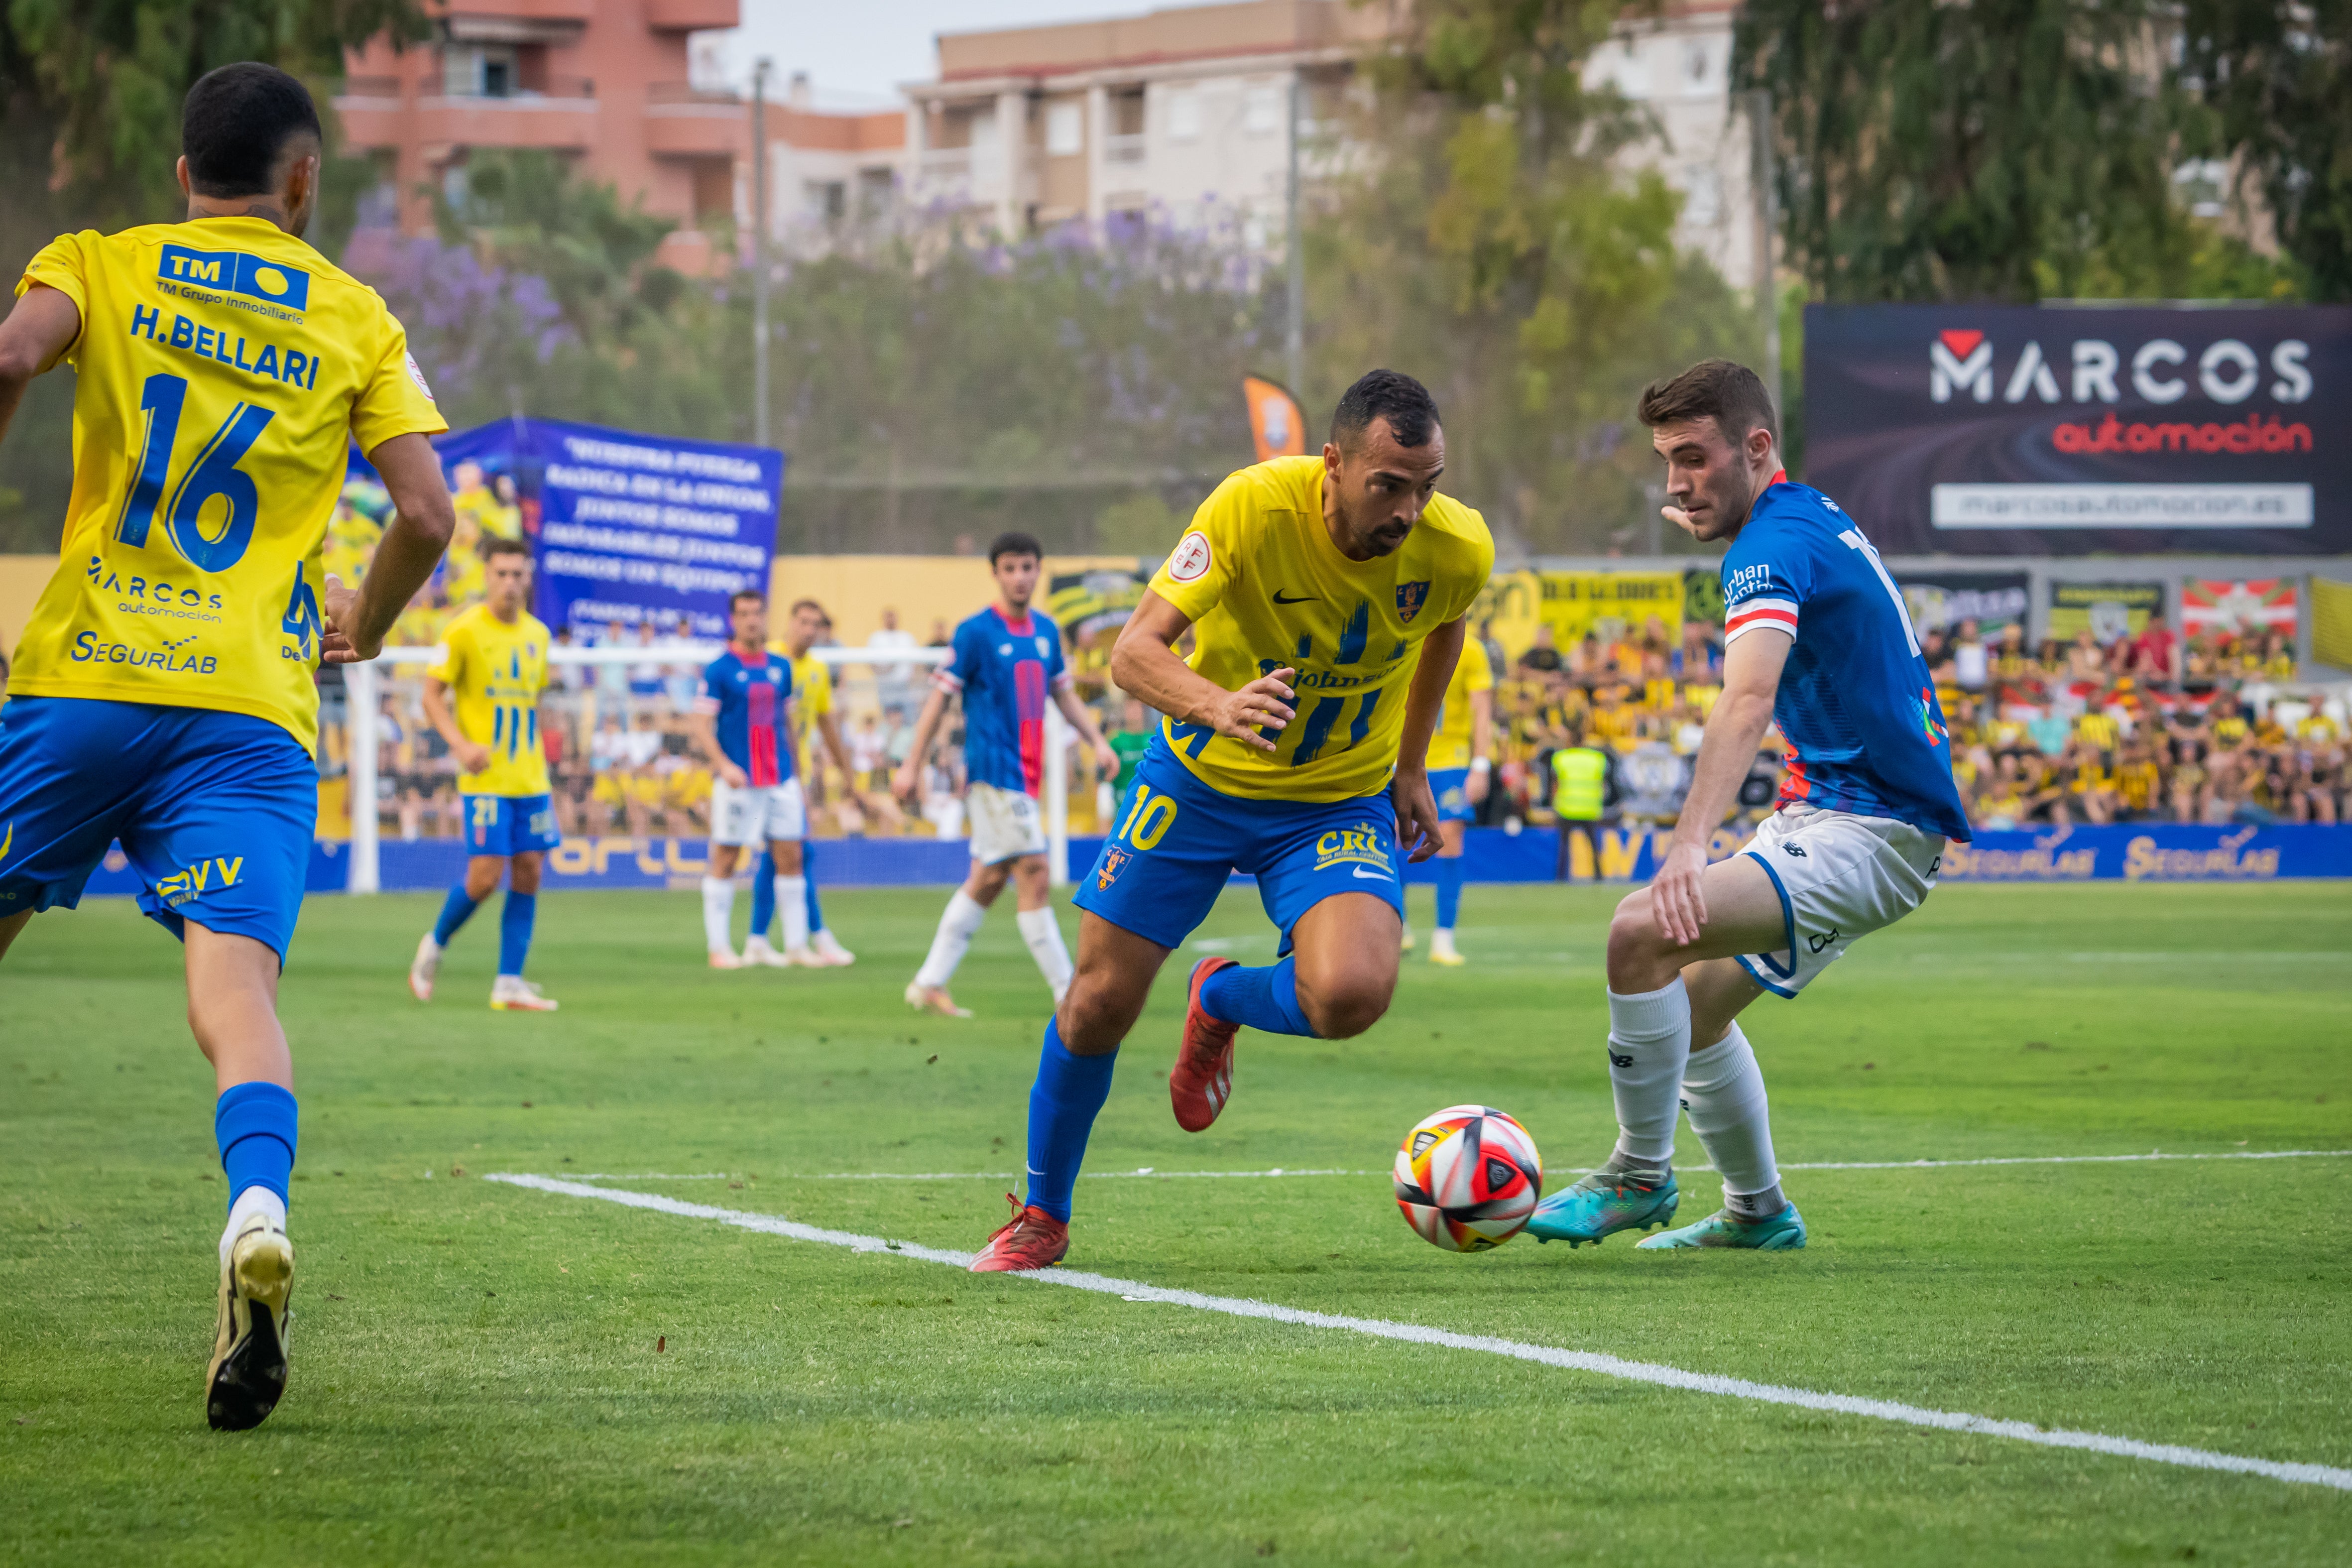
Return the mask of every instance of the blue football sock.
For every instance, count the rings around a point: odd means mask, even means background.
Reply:
[[[776,903],[773,885],[776,870],[772,851],[763,849],[752,878],[752,897],[750,935],[766,941],[776,915]]]
[[[520,892],[509,889],[505,897],[500,921],[500,952],[499,973],[501,976],[520,977],[522,973],[532,935],[535,920],[536,895]]]
[[[814,872],[816,847],[814,841],[804,839],[803,845],[803,875],[805,885],[805,902],[808,930],[812,937],[826,929],[820,906]]]
[[[1435,882],[1436,910],[1435,926],[1442,930],[1451,930],[1455,926],[1464,882],[1464,860],[1462,857],[1441,858],[1434,860],[1433,867]]]
[[[1203,984],[1200,996],[1203,1008],[1215,1018],[1267,1032],[1317,1037],[1297,1000],[1294,957],[1286,957],[1273,966],[1258,968],[1234,966],[1220,970]]]
[[[220,1094],[216,1104],[215,1131],[231,1206],[240,1194],[256,1184],[266,1188],[286,1202],[297,1142],[298,1109],[295,1098],[289,1090],[271,1082],[255,1081],[235,1085]]]
[[[1027,1156],[1028,1202],[1065,1223],[1070,1217],[1072,1194],[1094,1121],[1108,1093],[1116,1061],[1116,1050],[1097,1056],[1077,1056],[1063,1046],[1056,1019],[1048,1023],[1030,1104]]]
[[[450,889],[433,933],[436,945],[446,946],[478,907],[478,901],[469,896],[462,883]]]

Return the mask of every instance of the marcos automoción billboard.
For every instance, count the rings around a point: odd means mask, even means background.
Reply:
[[[2172,552],[2324,554],[2352,551],[2352,307],[2030,307],[1811,305],[1805,310],[1806,481],[1838,500],[1885,552],[2008,555]]]

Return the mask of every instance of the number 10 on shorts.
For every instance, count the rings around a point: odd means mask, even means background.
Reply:
[[[1178,815],[1178,806],[1173,799],[1163,794],[1155,795],[1149,786],[1139,783],[1130,809],[1119,830],[1118,837],[1139,851],[1150,851],[1160,841]]]

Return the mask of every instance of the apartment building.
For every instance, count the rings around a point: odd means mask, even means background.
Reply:
[[[967,216],[1004,234],[1025,234],[1080,222],[1095,227],[1121,214],[1153,212],[1183,223],[1233,219],[1255,249],[1279,250],[1285,230],[1294,83],[1299,85],[1306,176],[1336,153],[1328,130],[1360,56],[1395,35],[1407,0],[1239,0],[1158,10],[1130,17],[940,36],[937,80],[908,84],[902,187],[917,210]],[[1629,20],[1587,65],[1589,81],[1612,84],[1651,113],[1656,131],[1630,158],[1660,170],[1685,196],[1681,242],[1707,255],[1735,285],[1752,284],[1757,247],[1746,121],[1732,111],[1728,75],[1736,0],[1687,0]]]
[[[706,231],[717,220],[748,217],[752,129],[743,99],[696,68],[695,35],[739,25],[739,0],[437,0],[430,40],[398,49],[383,38],[348,55],[344,89],[334,101],[351,147],[375,155],[398,200],[401,228],[415,233],[431,228],[433,192],[462,195],[469,155],[485,149],[537,149],[555,153],[677,225],[659,259],[694,272],[722,264]],[[822,114],[808,101],[804,80],[769,109],[765,134],[802,211],[813,186],[819,207],[895,181],[906,124],[904,113]]]

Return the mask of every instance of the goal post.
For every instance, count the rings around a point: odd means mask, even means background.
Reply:
[[[386,768],[377,729],[385,696],[422,678],[425,669],[446,656],[441,647],[387,647],[374,661],[342,666],[346,701],[347,795],[351,832],[345,890],[356,894],[377,893],[382,886],[380,784]],[[1069,753],[1076,735],[1050,700],[1045,712],[1045,764],[1040,802],[1047,834],[1049,875],[1055,886],[1069,883]],[[699,670],[721,651],[719,644],[676,640],[635,646],[551,648],[549,656],[552,667],[655,667]],[[918,667],[927,669],[948,663],[951,651],[942,647],[889,648],[828,647],[811,650],[829,668],[859,668],[877,670]],[[572,743],[584,746],[584,735]]]

